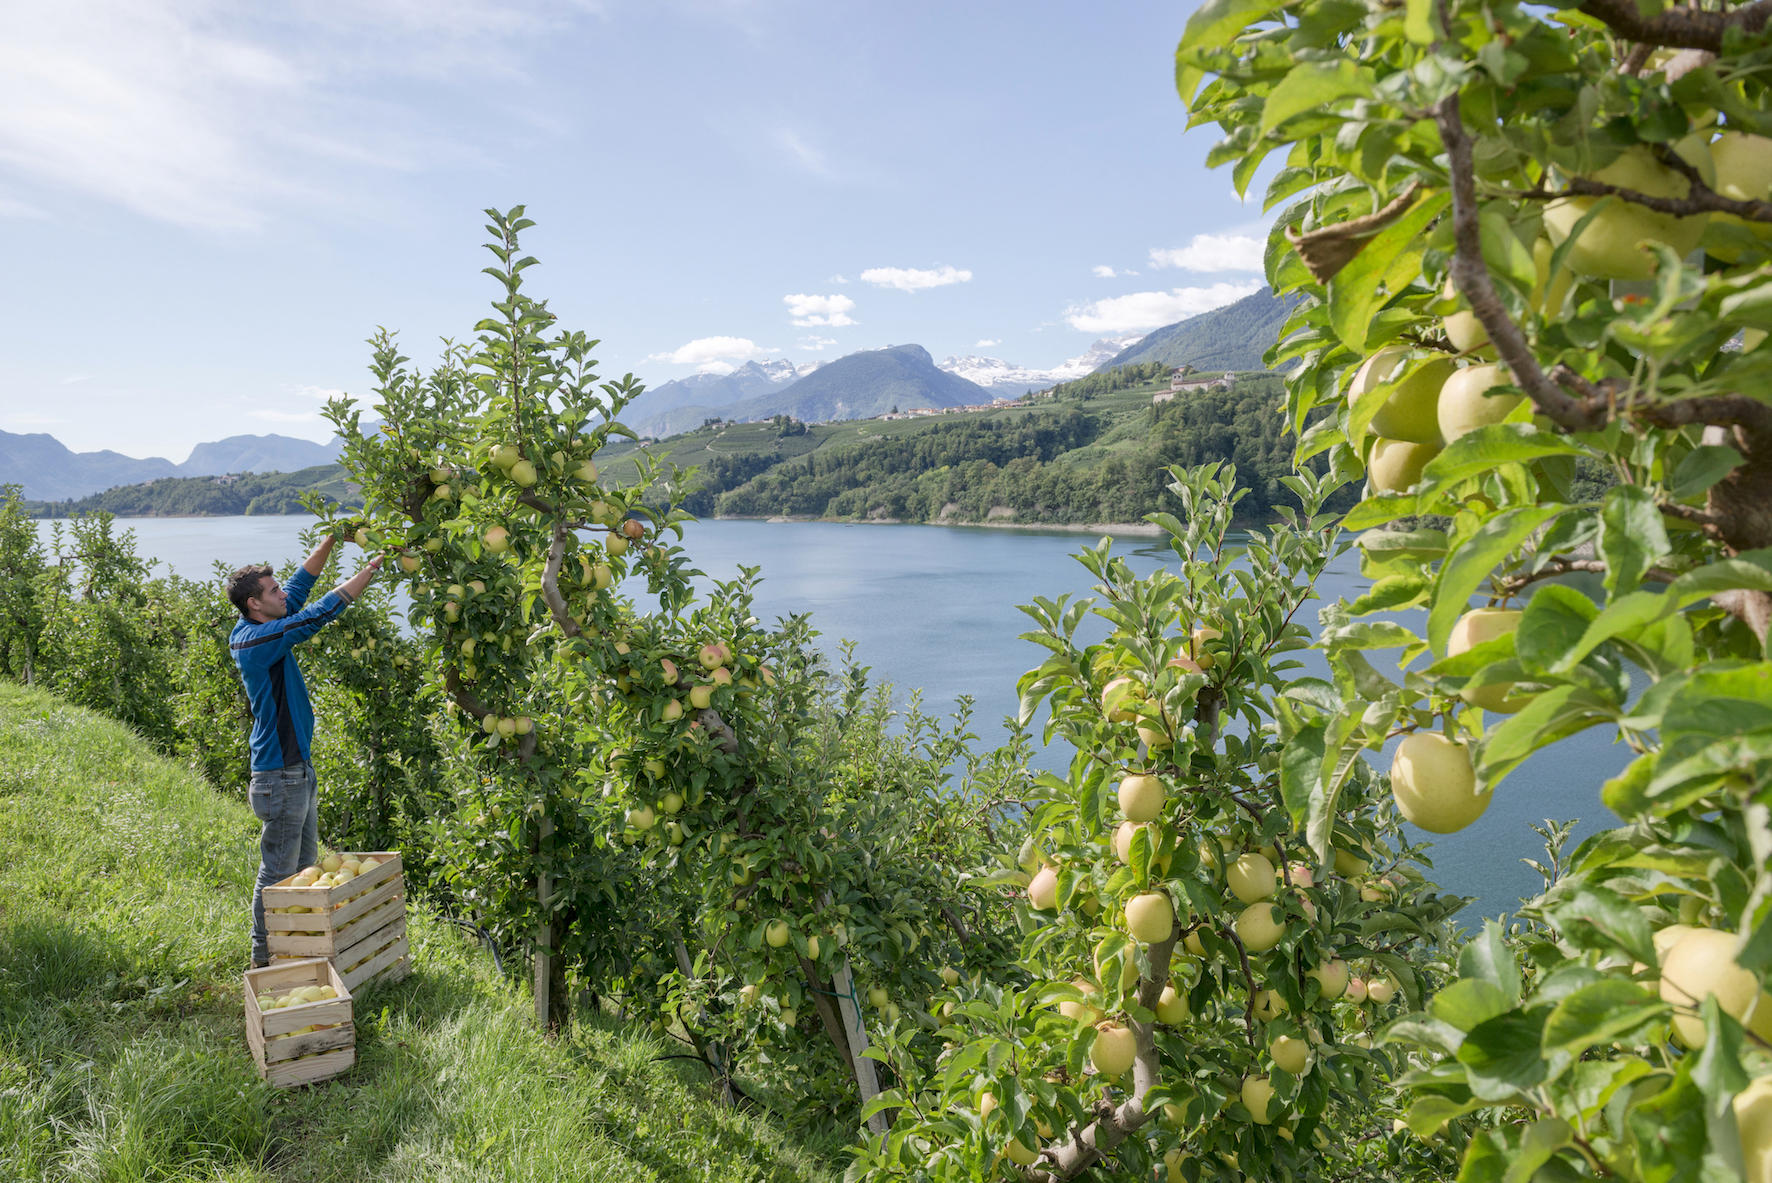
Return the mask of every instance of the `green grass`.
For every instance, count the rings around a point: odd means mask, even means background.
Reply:
[[[241,987],[248,903],[257,857],[257,824],[247,808],[151,750],[125,727],[37,692],[0,681],[0,1179],[129,1181],[410,1180],[717,1180],[749,1183],[831,1179],[838,1173],[832,1148],[809,1149],[761,1118],[714,1106],[699,1070],[655,1061],[675,1049],[606,1015],[583,1020],[559,1040],[535,1032],[528,999],[499,979],[489,956],[454,928],[415,904],[410,923],[415,971],[406,981],[363,996],[356,1010],[358,1065],[335,1081],[297,1090],[273,1090],[259,1082],[244,1037]]]

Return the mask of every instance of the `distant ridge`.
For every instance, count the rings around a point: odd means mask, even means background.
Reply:
[[[246,472],[286,472],[335,463],[340,453],[340,441],[323,444],[281,435],[238,435],[196,446],[185,463],[177,464],[160,457],[137,459],[111,451],[75,453],[47,433],[17,434],[0,431],[0,484],[22,484],[24,497],[34,500],[66,500],[84,497],[104,490],[170,476],[191,477]]]
[[[787,387],[735,404],[725,417],[746,420],[786,413],[806,423],[871,417],[890,412],[895,407],[903,411],[921,407],[939,408],[991,403],[993,395],[979,385],[938,368],[929,352],[920,345],[910,344],[851,354],[829,363]]]
[[[1232,304],[1156,330],[1126,348],[1099,366],[1097,372],[1129,364],[1154,361],[1173,366],[1188,365],[1206,371],[1252,371],[1265,369],[1264,353],[1276,343],[1281,327],[1296,301],[1279,299],[1268,289],[1264,288]]]
[[[670,435],[699,426],[706,418],[717,416],[721,408],[789,385],[819,368],[820,362],[798,367],[786,359],[773,359],[762,363],[751,361],[726,374],[703,373],[665,382],[644,392],[627,413],[633,427],[643,434],[655,436]]]

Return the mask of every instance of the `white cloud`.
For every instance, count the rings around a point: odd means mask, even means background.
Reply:
[[[722,374],[729,373],[736,368],[736,363],[766,358],[773,351],[758,346],[751,339],[728,336],[712,336],[693,340],[672,351],[650,355],[646,360],[696,366],[698,372]]]
[[[858,322],[848,315],[855,307],[855,302],[849,297],[839,294],[826,295],[810,294],[792,294],[781,297],[788,307],[791,323],[799,328],[855,326]]]
[[[1097,265],[1092,268],[1092,274],[1098,278],[1114,278],[1117,274],[1113,267],[1106,265]]]
[[[838,344],[837,339],[814,336],[800,340],[798,346],[802,351],[818,352]]]
[[[1208,286],[1132,293],[1070,308],[1064,316],[1073,329],[1096,334],[1114,334],[1153,329],[1229,304],[1262,287],[1258,280],[1234,283],[1219,283]]]
[[[829,277],[827,282],[837,285],[846,285],[851,281],[840,272]]]
[[[563,0],[521,6],[508,0],[366,0],[348,5],[322,0],[297,0],[278,6],[233,6],[215,0],[82,0],[76,3],[10,5],[0,50],[0,181],[12,178],[29,187],[31,202],[0,193],[0,217],[32,216],[71,195],[125,208],[147,218],[204,230],[249,231],[262,227],[281,208],[361,211],[360,195],[378,173],[459,163],[476,155],[434,109],[400,106],[387,83],[404,78],[457,81],[466,69],[514,87],[525,84],[523,65],[534,44],[559,40],[561,30],[588,10]],[[525,108],[523,96],[511,95],[513,112]]]
[[[908,292],[912,292],[967,282],[973,278],[972,271],[946,265],[935,269],[888,268],[869,268],[859,274],[863,282]]]
[[[329,401],[333,399],[348,397],[346,390],[335,388],[329,388],[305,384],[292,387],[293,391],[296,395],[321,401]]]
[[[1203,234],[1194,236],[1188,246],[1180,248],[1152,248],[1150,254],[1152,265],[1159,268],[1173,267],[1196,272],[1263,271],[1265,244],[1262,240],[1246,235],[1222,235]]]
[[[975,342],[974,348],[988,348],[993,347],[1001,343],[1000,339],[981,339]]]

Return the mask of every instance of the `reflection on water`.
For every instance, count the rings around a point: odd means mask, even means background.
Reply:
[[[1072,533],[943,527],[718,521],[687,524],[685,546],[708,578],[731,579],[742,565],[762,567],[756,607],[762,619],[808,612],[833,657],[840,638],[855,641],[855,659],[904,694],[921,687],[926,709],[946,709],[963,694],[975,699],[973,729],[989,744],[999,740],[998,721],[1017,710],[1016,679],[1046,652],[1018,637],[1034,625],[1016,606],[1035,596],[1087,595],[1091,577],[1071,556],[1096,538]],[[1542,854],[1528,823],[1546,818],[1580,817],[1580,836],[1613,821],[1597,801],[1598,782],[1623,767],[1628,755],[1597,730],[1567,739],[1530,760],[1501,786],[1487,814],[1467,830],[1444,839],[1434,852],[1435,877],[1448,890],[1480,898],[1475,912],[1494,914],[1535,889],[1539,879],[1518,860]],[[285,562],[303,557],[298,535],[307,517],[242,517],[190,519],[128,519],[118,524],[135,529],[140,552],[190,578],[209,578],[212,563]],[[1318,587],[1323,598],[1352,598],[1364,589],[1355,554],[1335,559]],[[1174,558],[1166,547],[1147,537],[1122,537],[1116,547],[1136,571],[1146,573]],[[1086,643],[1106,636],[1107,623],[1091,617],[1078,633]],[[1036,764],[1056,771],[1068,761],[1067,750],[1040,752]],[[1314,675],[1327,672],[1319,654],[1296,654]],[[1299,619],[1314,626],[1316,605],[1307,605]],[[347,568],[359,558],[353,546],[341,556]],[[1388,752],[1376,762],[1388,768]]]

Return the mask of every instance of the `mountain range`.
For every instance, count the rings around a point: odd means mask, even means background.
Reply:
[[[706,373],[666,382],[645,391],[622,417],[642,435],[662,438],[695,428],[711,417],[742,422],[786,414],[806,423],[874,417],[891,411],[986,404],[1129,363],[1155,361],[1210,371],[1251,371],[1264,369],[1263,353],[1272,345],[1291,306],[1264,289],[1239,301],[1141,336],[1097,340],[1088,351],[1049,369],[1036,369],[985,356],[953,356],[937,364],[925,348],[913,343],[854,353],[827,363],[796,366],[788,359],[755,360],[724,374]],[[280,435],[238,436],[198,445],[181,465],[161,458],[136,459],[111,451],[75,454],[48,434],[18,435],[0,431],[0,484],[20,483],[31,500],[70,500],[119,486],[170,476],[206,476],[245,472],[289,472],[337,461],[338,440],[322,444]]]
[[[19,434],[0,431],[0,484],[22,484],[24,498],[35,500],[61,500],[81,497],[119,485],[139,483],[165,477],[209,476],[242,472],[285,472],[337,462],[341,444],[336,438],[324,444],[281,435],[239,435],[197,445],[182,464],[158,457],[136,459],[110,450],[76,454],[50,435],[41,433]]]

